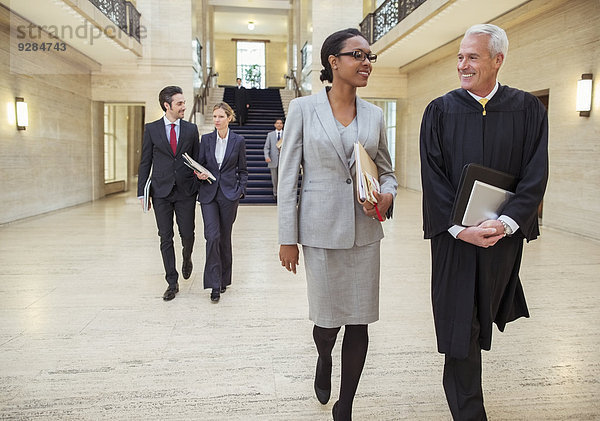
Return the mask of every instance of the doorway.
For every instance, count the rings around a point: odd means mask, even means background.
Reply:
[[[261,41],[237,41],[237,77],[242,80],[242,85],[248,88],[256,88],[265,89],[266,76],[266,65],[265,42]]]
[[[104,195],[128,191],[131,185],[135,185],[134,178],[139,165],[144,117],[144,105],[113,104],[105,103],[104,108]]]

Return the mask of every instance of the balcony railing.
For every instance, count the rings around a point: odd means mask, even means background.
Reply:
[[[94,5],[118,27],[130,36],[134,38],[139,42],[140,40],[140,14],[135,7],[130,1],[122,0],[88,0]]]
[[[371,45],[377,41],[422,4],[427,0],[387,0],[372,13],[369,13],[360,24],[361,31]]]

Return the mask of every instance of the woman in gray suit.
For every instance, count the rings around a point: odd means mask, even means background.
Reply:
[[[389,217],[397,186],[388,150],[382,109],[356,97],[356,88],[366,86],[376,55],[372,54],[367,40],[357,29],[346,29],[332,34],[325,40],[321,50],[321,80],[332,82],[331,86],[312,96],[297,98],[290,103],[284,134],[285,141],[280,156],[278,213],[279,223],[280,259],[283,267],[296,273],[299,255],[298,244],[302,245],[306,270],[310,320],[314,322],[313,335],[318,354],[314,386],[317,398],[323,405],[329,401],[331,391],[332,351],[341,326],[345,326],[342,348],[341,382],[339,397],[332,409],[334,420],[350,420],[353,401],[365,361],[368,345],[368,324],[379,319],[379,295],[380,241],[384,235],[376,210],[371,204],[360,205],[356,199],[354,144],[359,141],[377,165],[381,190],[376,196],[381,217]],[[301,166],[304,170],[300,198],[297,204],[297,178]]]

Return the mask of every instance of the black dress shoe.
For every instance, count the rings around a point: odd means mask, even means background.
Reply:
[[[331,393],[331,377],[332,365],[331,361],[327,364],[319,357],[317,361],[316,371],[314,383],[314,388],[317,398],[321,404],[325,405],[329,401]],[[321,387],[326,386],[323,388]]]
[[[211,301],[214,303],[218,303],[220,299],[220,294],[219,289],[212,289],[212,291],[210,297]]]
[[[175,298],[176,295],[179,291],[178,283],[173,286],[169,286],[163,295],[163,300],[165,301],[169,301]]]
[[[227,289],[227,286],[222,286],[220,289],[220,293],[225,293]]]
[[[182,274],[184,279],[188,279],[191,275],[193,268],[193,264],[190,258],[189,260],[184,260],[182,267]]]
[[[333,419],[334,421],[338,421],[337,416],[337,412],[338,402],[340,401],[336,401],[332,408],[332,413]]]

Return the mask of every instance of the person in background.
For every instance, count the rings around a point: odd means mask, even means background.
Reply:
[[[355,142],[360,142],[377,166],[382,193],[375,193],[382,220],[390,214],[397,187],[388,149],[382,109],[359,98],[356,94],[357,88],[366,86],[376,55],[372,53],[368,42],[358,30],[350,28],[333,33],[324,42],[321,49],[321,80],[333,83],[315,95],[295,99],[290,103],[279,167],[278,201],[280,256],[282,266],[295,273],[299,257],[298,243],[302,244],[307,282],[310,320],[314,322],[313,337],[318,354],[314,383],[315,394],[322,404],[329,402],[331,391],[332,353],[339,330],[344,326],[341,362],[341,380],[339,398],[332,408],[333,420],[350,421],[353,403],[365,361],[368,347],[368,324],[377,321],[379,314],[380,241],[383,237],[383,230],[375,207],[369,203],[359,204],[356,197],[356,167],[353,154]],[[300,200],[297,205],[297,181],[301,165],[303,174]]]
[[[280,151],[283,139],[283,128],[284,124],[282,119],[277,119],[274,124],[275,130],[268,133],[265,141],[264,150],[265,161],[267,163],[270,170],[273,187],[273,195],[276,200],[277,198],[278,168]]]
[[[182,274],[185,280],[190,277],[193,269],[192,254],[195,236],[195,212],[198,183],[192,170],[185,165],[182,156],[185,152],[194,157],[199,151],[199,138],[197,126],[184,120],[185,102],[182,89],[176,86],[166,86],[159,94],[159,102],[165,114],[159,120],[146,124],[143,137],[141,157],[138,174],[138,196],[143,202],[144,188],[151,172],[151,202],[153,206],[160,239],[160,248],[168,286],[163,296],[164,301],[172,300],[179,290],[173,239],[174,233],[173,217],[175,216],[183,248]]]
[[[250,106],[249,102],[248,93],[246,89],[242,84],[241,78],[236,78],[236,84],[237,86],[234,90],[234,94],[235,110],[237,114],[237,118],[240,126],[246,123],[248,114],[248,109]]]
[[[421,171],[423,191],[423,226],[425,238],[431,240],[432,271],[431,282],[433,311],[438,351],[445,354],[443,384],[452,417],[456,420],[486,420],[481,379],[481,350],[491,350],[492,323],[496,323],[500,331],[504,330],[506,323],[529,315],[519,275],[524,240],[535,240],[539,233],[537,210],[545,190],[548,174],[548,127],[546,110],[539,100],[529,93],[499,84],[496,78],[508,51],[508,39],[504,30],[494,25],[484,24],[468,28],[460,45],[457,68],[461,87],[433,100],[426,109],[422,121],[420,138]],[[498,217],[470,227],[451,225],[451,214],[463,167],[471,162],[517,176],[519,181],[515,192]]]
[[[204,236],[206,240],[206,258],[203,281],[205,289],[211,288],[211,301],[215,303],[219,302],[220,296],[232,283],[232,246],[231,239],[233,224],[235,220],[240,199],[244,197],[248,178],[246,159],[245,139],[228,128],[235,115],[228,103],[218,103],[213,108],[213,121],[216,129],[209,133],[202,135],[197,160],[203,166],[217,179],[210,183],[208,173],[195,173],[201,181],[198,193],[198,200],[201,204],[204,227]]]

